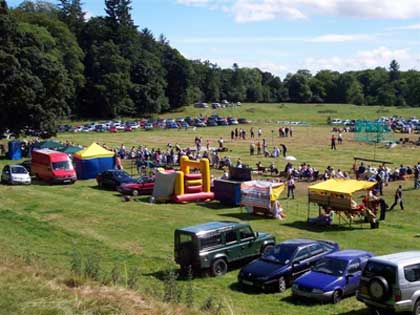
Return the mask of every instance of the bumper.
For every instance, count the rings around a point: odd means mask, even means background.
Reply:
[[[73,183],[78,179],[75,177],[67,177],[65,178],[57,177],[52,180],[52,183],[57,184],[64,184]]]
[[[391,310],[397,312],[405,312],[412,311],[413,309],[413,304],[411,300],[407,300],[396,302],[393,304],[387,304],[374,301],[368,298],[361,295],[357,295],[357,300],[364,303],[368,306],[380,309],[389,310]]]
[[[256,279],[246,279],[238,277],[238,282],[242,285],[255,288],[262,290],[266,290],[269,289],[274,288],[276,283],[277,283],[277,280],[263,281]]]
[[[13,185],[30,185],[31,183],[31,181],[29,180],[24,181],[18,180],[14,180],[10,183]]]
[[[333,291],[329,291],[321,293],[317,293],[305,291],[298,289],[292,288],[292,293],[297,296],[315,300],[320,301],[326,302],[331,300],[333,295]]]

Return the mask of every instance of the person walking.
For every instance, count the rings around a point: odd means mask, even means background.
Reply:
[[[419,177],[420,173],[419,164],[414,167],[414,189],[417,189],[419,186]]]
[[[255,135],[254,133],[254,129],[252,126],[250,130],[250,135],[251,139],[254,139]]]
[[[295,182],[293,176],[290,175],[287,181],[287,197],[288,199],[291,195],[293,200],[294,198]]]
[[[333,134],[331,138],[331,150],[336,150],[336,138],[334,134]]]
[[[388,210],[388,206],[383,197],[380,197],[379,201],[380,211],[380,216],[379,220],[381,221],[385,221],[386,215],[386,211]]]
[[[260,128],[258,128],[258,137],[260,138],[262,134],[262,129]]]
[[[400,184],[399,186],[395,193],[394,198],[394,202],[391,206],[389,210],[393,210],[393,209],[398,203],[400,206],[401,210],[404,210],[402,196],[402,187]]]
[[[338,144],[342,144],[343,140],[343,136],[341,132],[341,130],[338,135],[338,139],[336,140],[338,140]]]
[[[286,157],[287,153],[287,146],[284,144],[280,144],[280,145],[282,148],[283,157]]]

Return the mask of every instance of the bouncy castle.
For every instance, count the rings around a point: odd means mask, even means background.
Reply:
[[[98,173],[109,169],[113,169],[115,165],[114,152],[109,151],[95,143],[93,143],[88,147],[74,154],[74,162],[77,175],[79,179],[92,179],[96,177]]]
[[[210,191],[211,182],[209,160],[207,159],[202,159],[198,161],[194,161],[185,156],[182,156],[180,162],[180,171],[169,171],[159,170],[156,177],[153,195],[156,201],[166,201],[171,200],[177,203],[214,199],[214,193]],[[199,173],[191,173],[192,168],[199,170]]]

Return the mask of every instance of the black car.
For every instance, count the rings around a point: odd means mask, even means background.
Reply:
[[[338,244],[330,241],[303,239],[292,239],[281,243],[266,251],[259,259],[255,260],[243,268],[238,275],[238,280],[240,284],[258,288],[264,290],[276,290],[281,292],[285,291],[287,287],[291,285],[293,280],[309,270],[313,264],[326,255],[339,250]]]
[[[96,178],[99,188],[104,189],[108,189],[117,190],[117,187],[124,183],[135,183],[136,181],[137,180],[130,176],[127,172],[120,170],[108,170],[98,174]]]

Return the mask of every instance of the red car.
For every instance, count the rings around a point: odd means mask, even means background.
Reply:
[[[109,132],[113,133],[117,133],[118,131],[116,127],[114,126],[113,126],[109,128]]]
[[[117,189],[121,194],[126,195],[131,195],[135,196],[142,195],[151,195],[153,191],[155,183],[155,178],[153,177],[143,176],[136,180],[136,182],[124,183],[121,184]]]
[[[125,125],[124,131],[127,132],[131,132],[133,130],[132,127],[127,125],[126,127]]]

